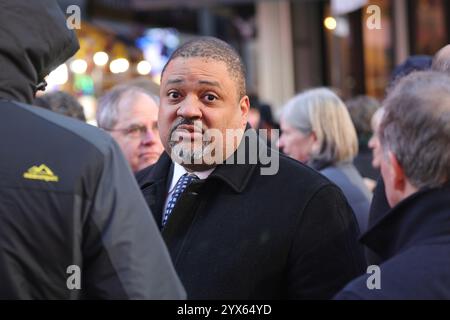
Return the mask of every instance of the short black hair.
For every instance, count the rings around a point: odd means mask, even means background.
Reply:
[[[245,67],[241,58],[237,51],[227,43],[219,39],[212,37],[200,37],[185,43],[176,49],[170,57],[163,69],[161,74],[161,78],[170,62],[176,58],[180,57],[185,58],[193,58],[197,57],[201,58],[210,59],[217,61],[221,61],[225,63],[228,71],[236,83],[239,96],[241,98],[246,95]]]

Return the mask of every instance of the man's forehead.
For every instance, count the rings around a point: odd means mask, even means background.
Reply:
[[[118,106],[118,122],[128,121],[128,122],[132,121],[138,123],[142,123],[153,118],[157,118],[158,110],[159,109],[154,100],[143,93],[139,98],[129,99],[122,101]]]
[[[133,117],[133,116],[129,114],[122,117],[119,117],[116,127],[128,127],[126,128],[137,126],[151,126],[158,121],[156,116],[154,119],[141,117]]]
[[[217,76],[218,72],[222,71],[228,71],[226,63],[222,61],[210,58],[198,57],[178,57],[169,62],[164,72],[163,78],[167,78],[178,74],[181,76],[185,76],[191,74],[192,71],[201,75],[213,77]]]
[[[174,65],[188,65],[193,63],[204,64],[216,64],[226,66],[226,62],[222,60],[217,58],[205,56],[206,57],[200,56],[188,56],[186,57],[182,56],[178,56],[170,61],[166,68],[166,69]]]
[[[128,113],[133,112],[140,109],[150,109],[148,110],[158,109],[158,105],[156,101],[151,97],[147,94],[142,92],[137,92],[135,93],[122,96],[118,104],[118,109],[119,107],[120,112]]]
[[[214,78],[208,77],[201,77],[197,79],[190,79],[190,77],[183,76],[177,75],[169,75],[165,83],[166,85],[177,84],[183,84],[187,82],[192,80],[194,81],[196,85],[203,86],[201,85],[207,86],[211,86],[220,88],[222,87],[221,82]]]

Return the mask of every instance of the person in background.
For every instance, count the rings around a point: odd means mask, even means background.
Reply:
[[[361,233],[366,231],[371,195],[361,176],[352,163],[357,153],[358,147],[356,132],[347,109],[341,99],[333,92],[326,88],[317,88],[302,93],[293,98],[284,106],[281,118],[281,127],[282,133],[277,145],[289,156],[314,168],[338,185],[342,189],[356,216]]]
[[[267,154],[268,147],[247,124],[250,103],[246,93],[245,70],[240,55],[228,44],[213,37],[201,37],[183,44],[173,53],[162,72],[160,97],[161,103],[158,122],[165,151],[156,164],[136,174],[139,184],[165,239],[176,268],[190,299],[329,299],[350,279],[363,272],[364,264],[361,249],[357,243],[358,227],[352,212],[341,191],[337,187],[315,171],[274,151],[270,157],[273,171],[265,172],[269,163],[263,164],[261,154]]]
[[[111,134],[121,148],[133,172],[141,170],[156,162],[164,150],[159,133],[157,121],[159,97],[153,96],[145,90],[138,87],[126,85],[121,85],[112,89],[99,99],[96,116],[98,126]]]
[[[160,88],[159,85],[152,80],[145,76],[141,76],[130,80],[125,83],[125,85],[136,87],[143,89],[150,94],[155,97],[159,97],[159,92]]]
[[[253,129],[257,130],[258,134],[267,142],[268,146],[272,147],[272,143],[274,146],[279,137],[279,125],[274,121],[271,108],[268,104],[262,103],[261,102],[256,94],[250,94],[249,97],[250,102],[250,106],[248,118],[248,122]]]
[[[260,103],[258,97],[254,94],[249,94],[249,99],[250,107],[248,117],[248,122],[251,127],[256,130],[260,129],[261,118],[261,114],[259,109],[260,105]]]
[[[272,110],[271,106],[265,103],[260,103],[259,107],[260,117],[260,124],[259,129],[266,130],[267,130],[267,135],[266,135],[268,143],[271,145],[273,143],[274,147],[279,137],[279,130],[280,128],[278,123],[276,123],[273,117]],[[263,132],[265,131],[260,131]]]
[[[433,59],[431,56],[419,55],[417,56],[411,56],[406,59],[405,62],[397,66],[392,73],[391,76],[390,82],[386,90],[388,94],[402,78],[412,73],[416,72],[429,70],[431,68]],[[383,179],[379,178],[373,193],[373,197],[369,213],[369,229],[386,214],[388,213],[391,208],[387,200],[385,190]],[[372,150],[373,154],[373,160],[372,164],[375,168],[379,168],[381,162],[379,138],[378,137],[377,129],[382,118],[384,110],[381,107],[378,112],[373,117],[373,124],[374,134],[369,142],[369,146]],[[370,249],[366,249],[366,257],[369,264],[377,264],[380,258],[370,251]]]
[[[438,51],[434,57],[423,55],[410,56],[401,64],[394,69],[391,75],[390,82],[387,88],[387,93],[404,77],[412,73],[422,71],[426,71],[430,69],[437,71],[447,72],[450,64],[450,47],[446,46]],[[379,178],[373,193],[373,198],[369,213],[369,229],[385,216],[391,209],[386,196],[385,186],[383,179]],[[372,150],[373,154],[373,159],[372,163],[373,167],[380,168],[381,164],[381,148],[378,133],[378,129],[385,111],[381,107],[372,118],[372,126],[374,134],[369,142],[369,146]],[[381,259],[375,252],[366,247],[365,252],[366,258],[369,264],[378,264]]]
[[[401,79],[390,92],[384,104],[385,114],[380,126],[380,139],[382,151],[381,164],[381,171],[385,186],[387,199],[392,209],[378,221],[360,240],[380,257],[378,287],[372,289],[367,286],[369,274],[362,276],[349,283],[336,297],[336,299],[450,299],[450,195],[450,75],[440,72],[424,71],[411,74]]]
[[[386,214],[391,209],[386,197],[383,180],[379,178],[374,188],[373,197],[369,212],[368,229],[375,224],[378,219]],[[379,129],[382,118],[384,114],[384,108],[380,107],[372,117],[371,124],[373,132],[372,137],[370,138],[368,146],[372,151],[372,166],[378,170],[381,168],[382,152],[379,137]],[[380,259],[377,255],[365,246],[365,253],[368,264],[375,265],[379,263]]]
[[[436,53],[433,59],[431,67],[432,70],[440,72],[450,73],[450,45],[446,45]]]
[[[414,55],[408,57],[403,63],[396,66],[392,72],[387,89],[387,92],[396,85],[396,83],[406,76],[413,72],[429,70],[432,66],[433,60],[433,56],[423,55]]]
[[[258,130],[260,122],[261,116],[261,115],[258,108],[251,105],[249,112],[248,122],[251,127],[256,130]]]
[[[384,114],[384,108],[379,108],[373,115],[371,121],[372,135],[368,142],[368,146],[372,151],[372,160],[371,164],[373,168],[379,170],[381,165],[381,148],[379,138],[379,128],[382,118]]]
[[[54,69],[76,53],[79,47],[75,32],[67,28],[65,15],[55,0],[17,0],[0,2],[0,227],[0,299],[185,299],[185,292],[175,272],[168,253],[134,178],[119,148],[112,138],[94,126],[31,105],[37,90],[45,88],[44,78]]]
[[[68,93],[63,91],[57,91],[53,92],[50,92],[35,98],[33,105],[47,109],[79,120],[85,122],[86,122],[86,119],[82,105],[78,101],[77,99]]]
[[[369,188],[369,190],[373,190],[374,187],[379,176],[379,171],[372,166],[373,155],[368,145],[369,141],[373,135],[371,120],[374,113],[380,108],[380,103],[374,98],[367,96],[358,96],[348,100],[345,104],[349,111],[353,123],[355,127],[358,139],[358,154],[354,160],[354,165],[365,179],[366,184]]]

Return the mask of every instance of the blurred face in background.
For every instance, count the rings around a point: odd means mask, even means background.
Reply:
[[[255,108],[250,108],[248,117],[248,121],[250,125],[253,129],[258,129],[260,124],[261,116],[259,110]]]
[[[121,148],[126,158],[130,165],[133,172],[139,171],[156,162],[164,149],[159,135],[157,123],[158,109],[159,109],[154,100],[145,94],[139,93],[137,97],[129,102],[131,105],[122,104],[119,108],[119,115],[117,123],[111,131],[111,134]]]
[[[316,140],[314,133],[304,134],[299,130],[293,127],[287,122],[282,117],[280,122],[281,130],[281,135],[277,143],[278,147],[287,155],[292,158],[304,163],[308,162],[313,149],[314,144]]]
[[[384,113],[384,109],[381,108],[376,111],[372,118],[371,125],[372,126],[373,134],[371,138],[368,143],[369,148],[373,149],[372,150],[372,155],[373,157],[372,162],[372,166],[377,169],[379,169],[381,165],[382,150],[381,149],[378,132],[379,134],[379,127]]]

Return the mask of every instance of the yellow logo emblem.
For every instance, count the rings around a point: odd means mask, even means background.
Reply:
[[[34,166],[29,169],[23,175],[24,178],[34,180],[41,180],[49,182],[58,182],[59,178],[59,177],[54,174],[51,169],[46,166],[46,165],[43,164],[39,166]]]

